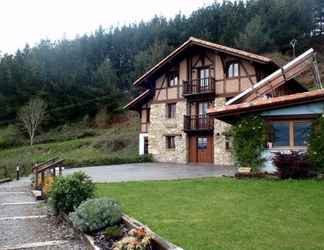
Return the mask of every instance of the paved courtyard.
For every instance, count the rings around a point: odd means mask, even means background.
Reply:
[[[96,182],[115,182],[134,181],[157,180],[168,180],[183,179],[196,178],[209,177],[232,176],[235,174],[235,168],[211,165],[172,164],[164,163],[140,163],[138,164],[126,164],[106,166],[87,167],[79,168],[65,169],[64,172],[65,175],[78,171],[83,171],[91,177]]]
[[[63,222],[58,222],[54,217],[49,215],[45,204],[41,201],[35,201],[35,198],[31,194],[31,185],[30,178],[22,178],[22,180],[3,184],[0,184],[0,250],[28,249],[43,250],[48,249],[70,249],[77,250],[86,249],[84,243],[75,236],[73,230]]]

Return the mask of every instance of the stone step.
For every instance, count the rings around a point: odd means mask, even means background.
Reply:
[[[86,249],[86,248],[82,242],[75,240],[77,241],[58,240],[54,240],[56,241],[50,241],[34,242],[21,244],[4,246],[0,249],[5,250],[25,250],[23,249],[45,250],[52,249],[50,250],[69,249],[73,250],[82,249]]]

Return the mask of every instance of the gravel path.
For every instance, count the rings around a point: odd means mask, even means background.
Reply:
[[[3,250],[26,249],[35,249],[39,250],[46,249],[71,249],[75,250],[80,249],[86,249],[86,248],[82,241],[75,236],[72,229],[63,222],[58,222],[56,218],[50,215],[46,206],[43,202],[36,202],[30,191],[30,181],[28,178],[24,178],[19,181],[15,181],[8,183],[0,184],[0,249]]]
[[[106,166],[87,167],[79,168],[65,169],[63,173],[67,175],[77,171],[82,171],[89,175],[95,182],[113,182],[134,181],[157,180],[167,180],[186,179],[208,177],[234,176],[236,170],[234,167],[209,165],[176,164],[166,163],[141,163],[137,164],[126,164]]]

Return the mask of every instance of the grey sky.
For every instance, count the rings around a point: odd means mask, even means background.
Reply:
[[[187,15],[197,8],[214,2],[214,0],[116,0],[112,1],[104,0],[0,0],[0,29],[1,33],[0,42],[0,50],[2,54],[7,52],[11,53],[15,52],[17,48],[23,48],[26,43],[33,45],[41,39],[46,38],[53,40],[64,38],[74,38],[77,34],[81,35],[93,31],[101,25],[108,28],[112,25],[120,25],[142,20],[148,20],[156,14],[171,17],[180,12]]]

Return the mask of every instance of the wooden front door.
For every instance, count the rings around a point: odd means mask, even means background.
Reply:
[[[213,163],[213,135],[191,135],[189,139],[189,162],[200,163]]]

